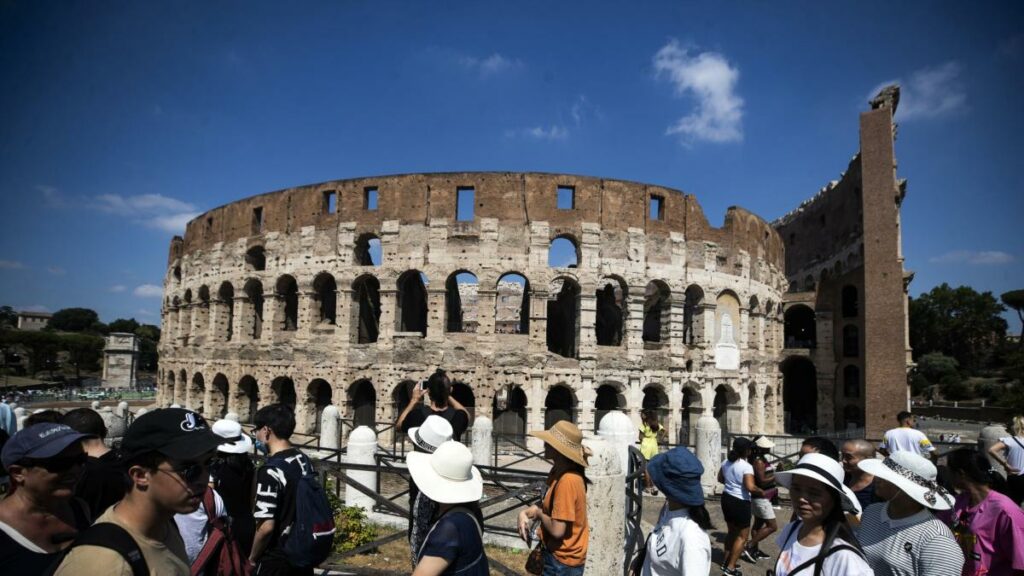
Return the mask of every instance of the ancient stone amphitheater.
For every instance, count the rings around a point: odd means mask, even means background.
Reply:
[[[350,423],[386,426],[408,401],[410,386],[441,367],[456,381],[453,394],[476,414],[493,417],[496,432],[518,435],[564,417],[592,431],[606,411],[623,410],[638,420],[641,409],[658,410],[676,440],[686,442],[701,414],[715,415],[725,430],[778,432],[782,426],[779,361],[782,347],[782,293],[787,289],[782,241],[770,224],[741,208],[729,208],[721,228],[710,225],[695,196],[653,185],[581,176],[531,173],[444,173],[376,177],[327,182],[258,195],[211,210],[190,222],[184,237],[172,240],[165,283],[159,402],[184,404],[214,417],[231,410],[248,420],[258,407],[279,401],[296,405],[299,430],[316,432],[322,408],[333,403]]]

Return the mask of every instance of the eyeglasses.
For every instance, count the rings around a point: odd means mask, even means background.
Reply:
[[[179,476],[185,483],[190,484],[198,483],[207,477],[207,462],[185,462],[181,463],[170,463],[172,470],[156,469],[166,473],[173,472]]]
[[[88,456],[84,452],[74,456],[67,456],[42,459],[35,459],[27,458],[18,463],[26,467],[38,467],[43,468],[52,473],[62,473],[67,471],[76,466],[83,466],[87,461]]]

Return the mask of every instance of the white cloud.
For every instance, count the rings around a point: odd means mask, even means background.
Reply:
[[[147,226],[174,233],[183,233],[187,223],[199,215],[199,212],[190,212],[188,213],[183,213],[166,216],[159,216],[143,221]]]
[[[25,267],[22,263],[18,261],[8,260],[0,260],[0,269],[24,269]]]
[[[523,63],[520,60],[509,58],[498,53],[482,58],[471,56],[463,56],[459,58],[459,63],[468,70],[476,72],[482,77],[497,75],[501,73],[522,67]]]
[[[561,125],[552,125],[548,127],[540,126],[508,130],[505,133],[506,137],[513,138],[521,138],[537,140],[556,141],[565,140],[570,136],[567,128]]]
[[[62,276],[66,274],[66,270],[62,268],[55,266],[48,266],[47,271],[51,274],[57,276]]]
[[[577,98],[571,107],[570,112],[576,126],[580,126],[584,121],[591,117],[602,119],[603,115],[599,107],[590,102],[586,96],[581,94]]]
[[[143,284],[136,287],[133,291],[134,296],[142,298],[161,298],[163,295],[163,287],[151,284]]]
[[[696,99],[696,109],[667,128],[666,134],[679,134],[687,141],[702,140],[719,143],[743,141],[742,123],[744,100],[735,92],[740,71],[721,54],[713,52],[692,53],[689,49],[681,47],[676,40],[672,40],[658,51],[653,58],[656,78],[666,77],[672,82],[676,96],[688,96]]]
[[[94,207],[100,211],[129,218],[146,226],[174,233],[184,232],[185,225],[199,214],[195,206],[186,202],[158,194],[146,194],[131,196],[124,196],[116,194],[104,194],[95,198]]]
[[[936,118],[966,109],[967,102],[966,92],[960,77],[962,67],[957,63],[952,61],[941,65],[915,71],[907,82],[897,79],[881,83],[869,94],[868,100],[874,98],[882,88],[893,83],[900,84],[900,99],[896,114],[896,121]]]
[[[139,309],[135,312],[141,316],[150,317],[154,317],[158,315],[154,312],[149,310],[143,309]]]
[[[127,288],[123,285],[114,285],[109,288],[109,291],[113,293],[119,293],[124,292]]]
[[[982,265],[1001,265],[1011,263],[1015,261],[1014,255],[1001,251],[983,251],[955,250],[929,259],[929,262],[937,264],[959,264]]]

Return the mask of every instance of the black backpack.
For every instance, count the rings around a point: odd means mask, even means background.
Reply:
[[[102,522],[91,526],[77,535],[71,545],[60,552],[47,574],[52,576],[71,550],[76,547],[85,545],[102,547],[117,551],[129,565],[134,576],[149,576],[150,572],[141,550],[135,540],[128,531],[116,524],[108,522]]]

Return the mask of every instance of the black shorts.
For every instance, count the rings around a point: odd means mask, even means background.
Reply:
[[[731,525],[743,527],[749,527],[752,515],[751,502],[728,494],[722,494],[721,505],[725,521]]]

